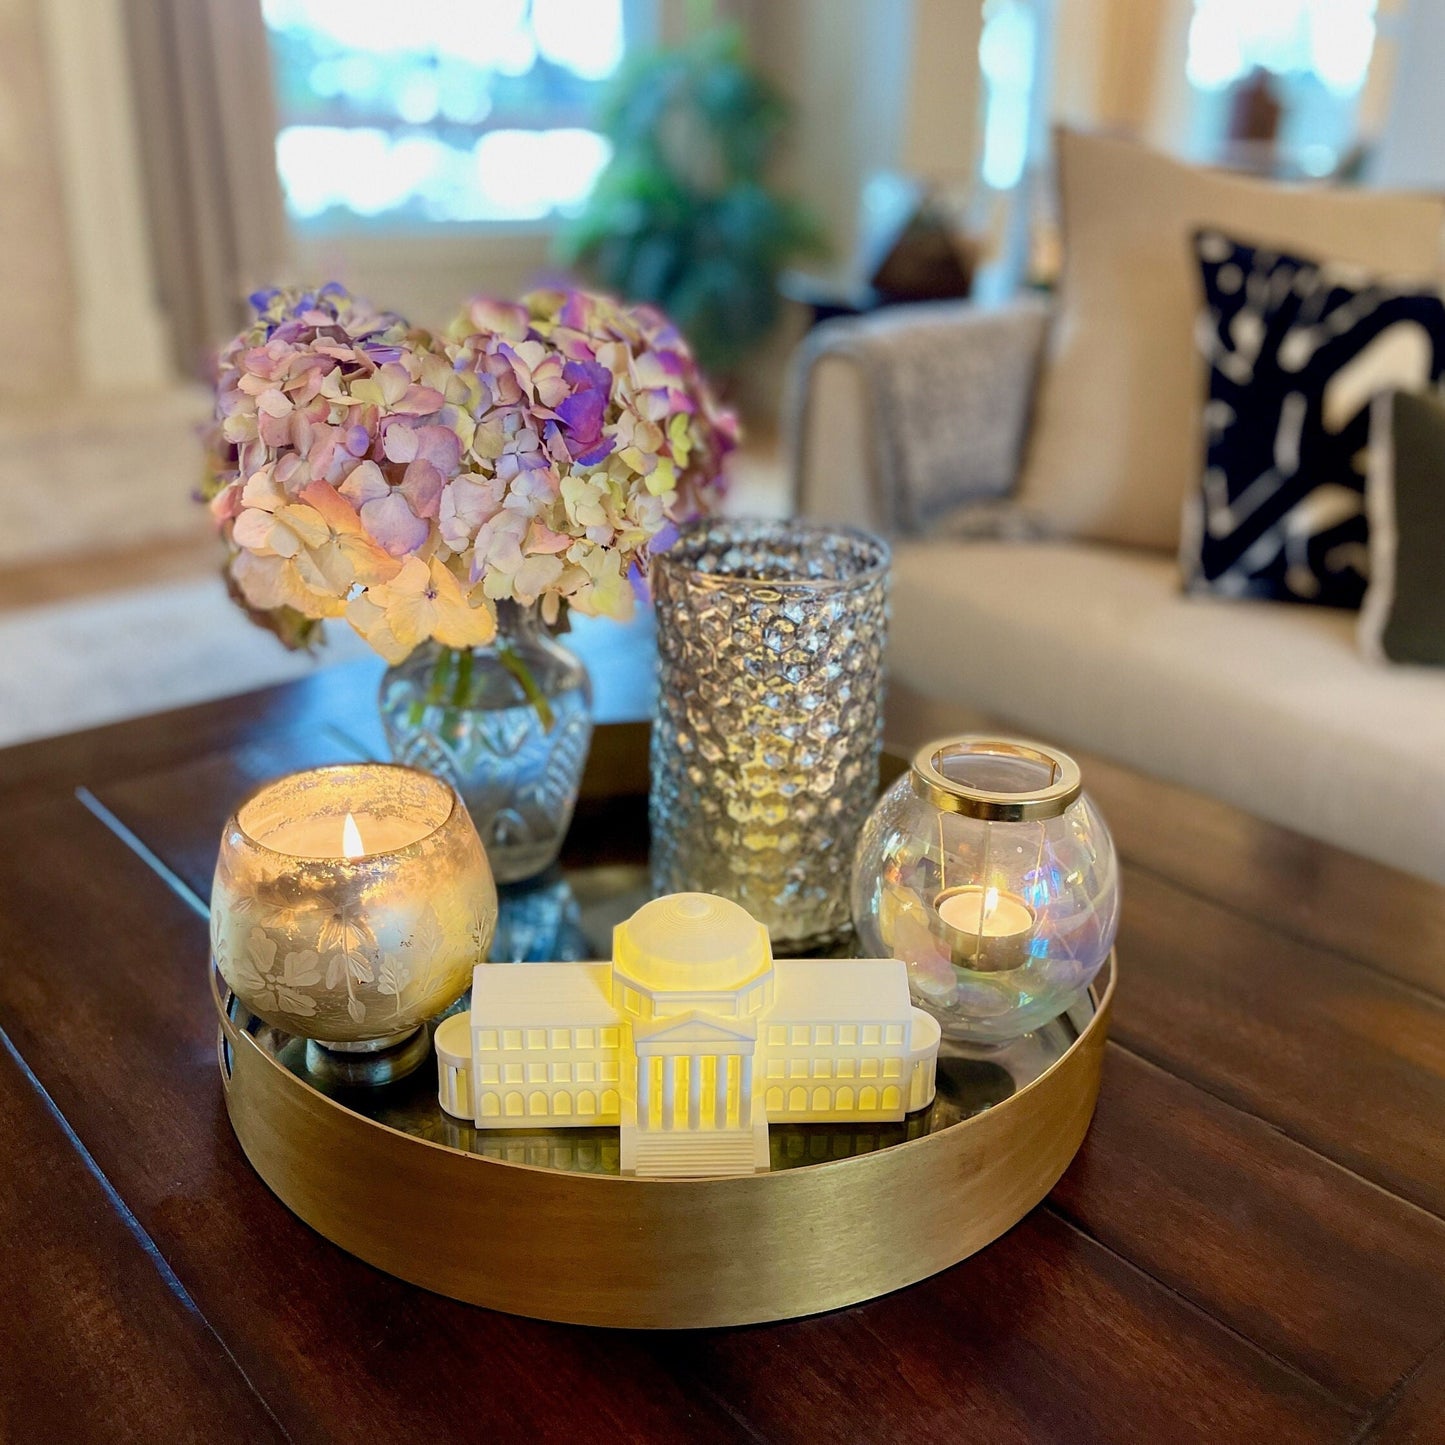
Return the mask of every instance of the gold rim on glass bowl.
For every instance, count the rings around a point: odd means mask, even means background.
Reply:
[[[910,769],[913,791],[943,811],[991,822],[1031,822],[1060,816],[1079,796],[1082,790],[1081,772],[1076,762],[1062,751],[1039,743],[984,734],[974,734],[934,740],[917,750]],[[1013,760],[1048,770],[1049,781],[1040,787],[1011,791],[995,791],[950,776],[945,770],[950,761],[963,758],[989,758]]]

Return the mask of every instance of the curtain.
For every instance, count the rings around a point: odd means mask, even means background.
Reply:
[[[169,320],[175,365],[182,375],[203,374],[211,351],[243,322],[247,292],[283,278],[289,266],[287,231],[274,158],[276,122],[265,33],[258,0],[124,0],[159,300]]]

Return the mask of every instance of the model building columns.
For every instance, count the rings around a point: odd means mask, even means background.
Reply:
[[[708,1129],[751,1128],[753,1053],[749,1039],[721,1044],[711,1053],[700,1055],[685,1051],[671,1052],[661,1045],[637,1042],[637,1127],[668,1131],[682,1126],[678,1116],[682,1099],[686,1104],[686,1127],[691,1130]],[[730,1120],[730,1103],[735,1079],[739,1101],[736,1124]],[[654,1123],[653,1106],[655,1097],[660,1105]],[[711,1068],[711,1089],[707,1077]]]

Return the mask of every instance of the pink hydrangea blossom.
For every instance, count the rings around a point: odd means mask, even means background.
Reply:
[[[666,529],[713,510],[722,494],[725,457],[737,446],[737,419],[717,402],[678,331],[653,307],[626,307],[608,297],[569,289],[531,292],[515,306],[478,297],[465,306],[449,331],[453,368],[476,378],[475,431],[461,462],[463,472],[506,488],[469,493],[466,506],[451,505],[446,520],[449,547],[472,541],[472,574],[495,600],[540,601],[544,617],[555,617],[565,605],[593,614],[626,616],[634,600],[628,576],[646,570],[650,544]],[[534,525],[521,533],[503,513],[518,513]]]
[[[295,647],[313,643],[321,618],[344,616],[384,656],[395,662],[428,639],[449,647],[479,645],[494,636],[497,601],[536,606],[551,623],[569,606],[593,614],[626,616],[653,543],[672,537],[676,525],[713,509],[722,493],[724,462],[737,443],[737,420],[718,404],[677,330],[657,311],[578,291],[538,291],[513,304],[477,297],[465,306],[444,342],[330,284],[317,290],[269,290],[251,297],[254,319],[219,355],[205,497],[228,547],[227,584],[250,614]]]

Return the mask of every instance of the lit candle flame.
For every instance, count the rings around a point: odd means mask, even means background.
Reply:
[[[343,856],[348,859],[355,859],[364,856],[366,850],[357,824],[352,814],[348,811],[343,828]]]
[[[997,887],[990,887],[985,890],[984,899],[983,917],[987,919],[993,915],[997,909],[999,898],[999,891]]]

